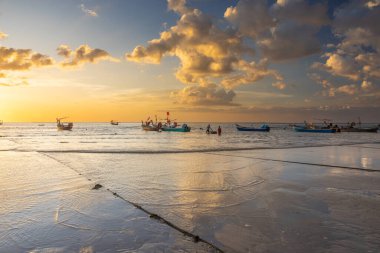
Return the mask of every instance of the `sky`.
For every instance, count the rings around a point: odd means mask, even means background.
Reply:
[[[163,118],[168,110],[180,122],[238,122],[249,121],[272,122],[293,122],[312,121],[320,118],[343,122],[354,121],[360,117],[363,122],[380,122],[380,0],[346,0],[342,1],[312,0],[81,0],[0,0],[0,120],[7,122],[51,122],[57,117],[69,116],[71,121],[82,122],[100,122],[113,120],[129,122],[137,122],[155,114]]]

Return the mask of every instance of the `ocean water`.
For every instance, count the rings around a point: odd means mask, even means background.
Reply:
[[[195,243],[180,231],[186,231],[227,252],[376,252],[380,247],[380,219],[378,213],[380,209],[380,133],[341,133],[331,134],[294,132],[287,124],[271,124],[272,129],[269,133],[251,132],[238,132],[233,124],[212,124],[213,128],[222,127],[222,136],[205,134],[206,123],[191,123],[192,131],[188,133],[158,132],[144,132],[139,123],[122,123],[115,127],[107,123],[74,123],[73,131],[57,131],[55,123],[5,123],[0,129],[0,198],[2,202],[0,208],[0,239],[0,252],[82,252],[83,247],[99,252],[216,252],[210,248]],[[174,226],[150,218],[149,213],[154,213]],[[102,185],[100,190],[91,190],[95,183]]]
[[[55,152],[65,151],[76,152],[83,152],[160,153],[192,152],[272,148],[310,147],[315,146],[356,144],[361,143],[380,143],[380,135],[375,133],[338,133],[334,134],[308,133],[299,133],[292,131],[288,124],[271,124],[271,132],[238,132],[234,124],[218,123],[210,125],[215,131],[220,124],[222,131],[222,136],[204,134],[207,123],[190,123],[192,130],[188,133],[154,132],[146,132],[141,129],[140,123],[122,123],[117,126],[113,126],[108,123],[74,123],[73,131],[57,131],[55,123],[6,123],[0,127],[0,150]],[[252,125],[248,123],[242,124],[247,126]],[[261,124],[253,124],[258,127]]]

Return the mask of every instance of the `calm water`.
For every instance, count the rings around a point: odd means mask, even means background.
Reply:
[[[380,174],[369,170],[379,170],[380,133],[346,133],[328,134],[298,133],[291,130],[287,124],[272,124],[270,133],[238,132],[232,124],[221,124],[223,136],[205,135],[206,124],[191,123],[192,131],[188,133],[146,132],[142,130],[139,123],[121,123],[118,127],[106,123],[75,123],[73,131],[57,131],[54,123],[8,124],[0,126],[0,157],[1,162],[0,179],[0,198],[0,224],[0,252],[85,252],[78,249],[88,247],[95,252],[208,252],[209,248],[194,243],[179,232],[153,219],[133,207],[132,202],[176,225],[180,228],[197,235],[227,252],[376,252],[379,247]],[[91,189],[96,182],[105,186],[97,191]],[[291,147],[325,146],[300,149],[291,149]],[[366,143],[362,145],[336,146],[361,143]],[[111,192],[117,193],[121,198],[115,198]]]
[[[85,152],[121,152],[129,153],[152,152],[152,153],[231,150],[265,148],[280,148],[346,144],[369,143],[380,143],[380,135],[375,133],[339,133],[333,134],[299,133],[292,131],[287,124],[272,124],[270,133],[250,132],[238,132],[233,124],[214,124],[211,126],[215,129],[220,125],[222,129],[222,136],[212,135],[206,135],[204,130],[207,124],[195,123],[188,124],[192,127],[191,133],[147,132],[142,130],[139,123],[122,123],[117,126],[113,126],[108,123],[75,123],[72,131],[57,131],[55,123],[38,124],[34,123],[8,123],[0,127],[0,150],[37,151],[62,151]]]

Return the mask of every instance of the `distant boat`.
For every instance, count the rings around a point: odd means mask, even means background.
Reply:
[[[317,133],[336,133],[337,130],[335,129],[331,129],[315,128],[311,128],[303,126],[295,126],[293,127],[294,131],[298,132],[302,132]]]
[[[62,121],[60,120],[64,119],[65,119],[65,118],[58,118],[56,119],[57,123],[57,129],[60,130],[67,130],[71,131],[73,127],[73,123],[71,122],[65,124],[60,122]]]
[[[119,123],[120,122],[116,122],[112,120],[110,121],[111,125],[118,125]]]
[[[376,133],[377,132],[379,128],[378,126],[374,127],[370,127],[364,128],[361,127],[361,121],[359,116],[358,121],[358,123],[352,122],[353,123],[349,123],[345,126],[340,128],[342,132],[372,132]]]
[[[266,124],[264,124],[258,128],[252,127],[248,127],[242,126],[238,124],[236,124],[236,127],[238,131],[253,131],[264,132],[268,132],[270,131],[270,127]]]
[[[0,125],[3,125],[3,121],[1,119],[0,121]]]
[[[377,132],[379,128],[377,127],[366,128],[356,127],[344,127],[340,128],[341,132],[370,132],[375,133]]]

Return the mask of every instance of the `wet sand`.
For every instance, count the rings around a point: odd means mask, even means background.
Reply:
[[[221,251],[230,252],[378,252],[380,245],[380,144],[362,144],[357,145],[241,151],[168,154],[53,153],[33,152],[0,151],[0,195],[2,202],[0,206],[0,252],[128,252],[214,252]],[[97,184],[104,186],[96,190],[92,188]],[[199,240],[194,240],[194,235],[199,236]]]

